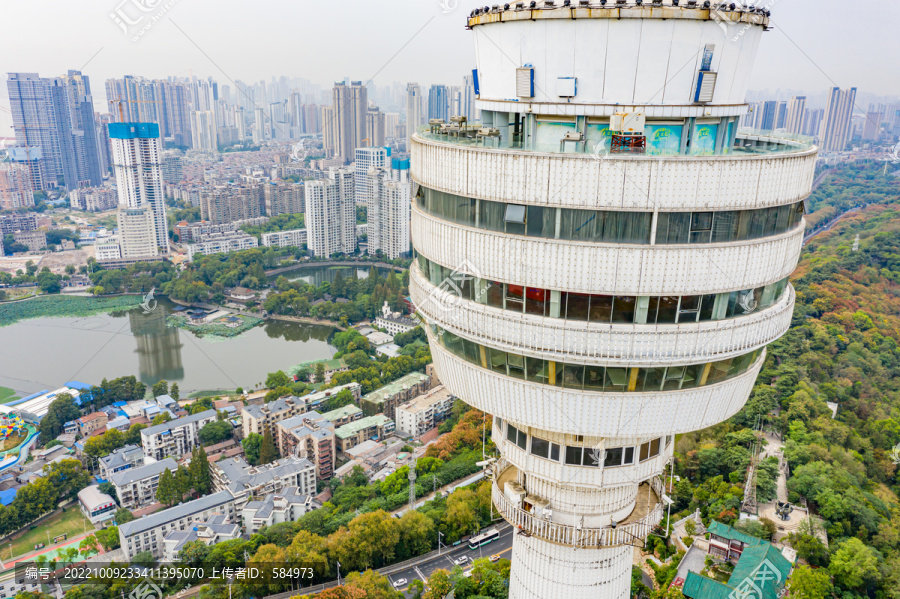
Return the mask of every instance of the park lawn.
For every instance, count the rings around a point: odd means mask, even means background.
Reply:
[[[15,393],[13,389],[5,387],[0,387],[0,404],[3,404],[20,399]]]
[[[49,537],[52,543],[53,538],[67,532],[70,540],[73,536],[84,534],[85,528],[90,534],[95,528],[81,513],[76,505],[68,508],[63,512],[38,525],[36,529],[28,531],[22,536],[12,542],[12,555],[17,556],[34,551],[34,545],[41,543],[47,543],[49,532]],[[3,549],[9,550],[9,545]]]

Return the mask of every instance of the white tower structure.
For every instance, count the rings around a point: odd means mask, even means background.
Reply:
[[[351,168],[331,169],[328,179],[305,182],[305,219],[307,231],[307,246],[315,256],[328,257],[334,254],[350,254],[356,250],[356,214],[354,198],[354,177]]]
[[[168,227],[165,210],[164,183],[161,164],[163,147],[158,124],[152,123],[126,123],[109,123],[109,134],[120,208],[137,208],[149,206],[153,213],[153,222],[157,246],[166,254],[168,251]]]
[[[475,37],[480,125],[441,124],[411,138],[411,176],[417,186],[412,214],[412,238],[417,257],[410,275],[411,298],[424,316],[438,375],[453,394],[493,416],[493,437],[502,456],[492,468],[494,507],[519,530],[513,543],[510,598],[625,599],[629,593],[633,551],[660,522],[665,510],[661,475],[673,454],[673,435],[708,427],[729,418],[744,406],[765,359],[765,346],[788,331],[795,297],[787,278],[797,265],[804,230],[803,201],[811,192],[817,149],[813,144],[762,133],[738,132],[738,121],[747,112],[746,85],[769,13],[761,9],[710,9],[701,2],[665,0],[556,0],[474,10],[467,22]]]

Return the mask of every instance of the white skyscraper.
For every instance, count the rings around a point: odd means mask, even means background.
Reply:
[[[168,253],[168,228],[165,211],[164,184],[161,164],[162,160],[162,141],[159,135],[159,126],[154,123],[109,123],[109,134],[120,207],[137,208],[148,206],[152,209],[156,243],[163,253]]]
[[[407,86],[407,110],[406,114],[407,138],[407,150],[410,146],[410,138],[419,126],[427,123],[426,101],[419,83],[409,83]]]
[[[307,247],[316,256],[329,257],[334,254],[348,254],[356,251],[356,214],[354,198],[354,173],[348,168],[332,169],[327,180],[305,181],[305,220],[307,232]]]
[[[829,93],[827,106],[825,110],[821,136],[821,144],[823,152],[843,151],[850,140],[851,132],[852,115],[855,103],[857,88],[852,88],[845,90],[836,87],[831,89]]]
[[[787,112],[787,120],[785,126],[787,132],[793,134],[801,134],[803,131],[803,125],[806,112],[806,96],[796,96],[789,102]]]
[[[119,244],[122,259],[154,257],[160,254],[155,234],[153,209],[148,205],[137,207],[120,206],[117,212],[117,221]]]
[[[437,373],[450,392],[493,417],[493,439],[501,454],[491,475],[493,505],[514,527],[509,599],[626,599],[629,594],[634,551],[662,521],[667,501],[662,475],[673,455],[675,435],[709,427],[728,419],[744,406],[766,357],[765,347],[790,327],[795,295],[787,279],[797,266],[804,231],[803,202],[812,188],[817,148],[767,132],[741,133],[737,123],[747,110],[746,86],[768,17],[765,10],[724,7],[714,12],[695,3],[610,3],[588,0],[564,6],[562,2],[475,9],[466,23],[474,36],[482,130],[413,134],[410,170],[418,187],[412,212],[412,236],[417,258],[410,271],[410,297],[424,318]]]
[[[390,167],[371,168],[366,178],[370,188],[367,210],[367,231],[368,253],[373,255],[380,251],[386,257],[393,260],[410,253],[410,231],[411,185],[409,177],[409,159],[393,158]]]
[[[364,148],[357,148],[355,152],[354,170],[355,200],[356,204],[360,206],[368,206],[371,195],[371,185],[368,179],[368,175],[371,169],[378,168],[390,165],[390,148],[382,147],[366,147]]]
[[[218,150],[216,115],[215,111],[207,110],[202,111],[195,111],[191,113],[191,121],[192,149],[200,151],[215,152]]]

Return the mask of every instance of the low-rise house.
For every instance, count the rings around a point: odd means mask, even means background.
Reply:
[[[118,528],[121,546],[125,560],[130,561],[138,553],[148,550],[155,558],[160,558],[164,550],[164,539],[171,531],[184,530],[196,522],[202,522],[217,514],[225,515],[231,522],[235,515],[235,500],[228,491],[220,491],[215,493],[160,511],[126,523],[120,524]]]
[[[94,432],[99,430],[101,431],[105,430],[108,420],[108,415],[103,412],[95,412],[76,419],[79,434],[84,438],[91,436]]]
[[[133,468],[127,469],[116,473],[111,476],[110,481],[114,486],[122,506],[128,509],[137,509],[156,502],[156,494],[159,484],[160,475],[167,469],[174,473],[177,469],[178,465],[172,457]]]
[[[376,326],[385,330],[393,336],[399,333],[407,332],[420,325],[417,320],[403,316],[398,312],[393,312],[389,307],[388,302],[385,302],[382,308],[382,312],[381,316],[376,317],[375,324]]]
[[[293,456],[289,456],[264,465],[251,466],[241,457],[221,459],[210,465],[214,489],[218,491],[227,490],[234,499],[236,505],[239,509],[253,497],[259,497],[269,494],[281,492],[285,487],[298,487],[302,494],[310,495],[315,493],[316,486],[315,467],[309,460]]]
[[[395,413],[396,430],[399,435],[417,438],[434,428],[441,421],[450,415],[455,398],[444,386],[440,385],[396,408]]]
[[[430,388],[431,380],[427,375],[417,372],[412,372],[364,396],[360,401],[360,405],[366,415],[384,414],[390,419],[394,420],[396,407],[424,393]]]
[[[366,417],[350,423],[336,429],[335,432],[340,451],[345,452],[350,449],[363,442],[372,439],[381,439],[390,434],[394,431],[394,424],[392,420],[383,414],[378,414]]]
[[[115,450],[110,454],[99,459],[99,469],[101,479],[108,481],[113,474],[122,471],[139,466],[144,464],[145,456],[142,448],[136,445],[126,445]]]
[[[77,494],[81,511],[84,515],[92,524],[96,525],[113,519],[117,508],[115,501],[112,497],[100,491],[98,486],[92,485],[80,490]]]
[[[300,493],[297,487],[286,487],[281,493],[268,495],[261,500],[248,502],[242,509],[242,518],[245,534],[250,535],[257,533],[264,527],[268,527],[285,522],[294,522],[307,513],[312,510],[320,508],[322,504],[315,500],[311,495]]]
[[[177,561],[180,553],[187,543],[198,541],[209,546],[225,541],[241,538],[241,530],[239,525],[230,522],[228,517],[223,514],[216,514],[206,520],[184,530],[173,530],[166,535],[163,541],[163,562],[173,562]]]

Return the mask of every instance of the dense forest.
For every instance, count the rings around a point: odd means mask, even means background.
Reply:
[[[866,203],[867,207],[848,213],[833,228],[811,239],[791,280],[798,295],[791,330],[768,348],[767,361],[746,407],[730,421],[706,430],[682,436],[676,446],[676,472],[682,479],[676,486],[676,508],[685,514],[699,508],[706,523],[712,518],[732,525],[737,521],[757,416],[767,417],[767,425],[784,435],[784,454],[791,470],[787,483],[790,502],[807,507],[824,524],[824,532],[811,523],[787,538],[801,558],[790,596],[813,599],[821,596],[900,598],[900,514],[897,473],[900,452],[900,246],[900,180],[881,164],[847,166],[834,169],[810,198],[810,222],[830,222],[835,215]],[[770,458],[762,464],[757,482],[760,502],[774,499],[777,458]],[[748,533],[765,538],[774,533],[774,526],[741,525]],[[828,403],[838,404],[835,417]],[[852,247],[859,234],[858,251]]]

